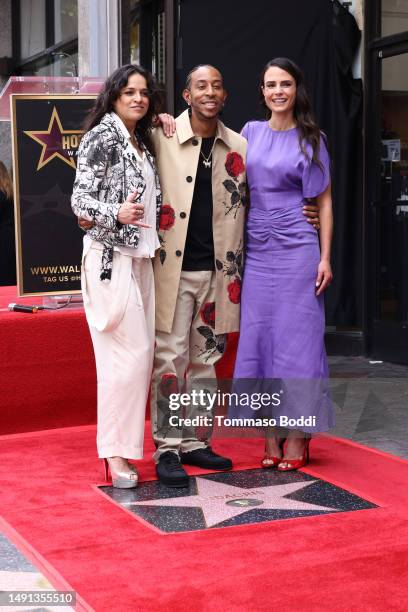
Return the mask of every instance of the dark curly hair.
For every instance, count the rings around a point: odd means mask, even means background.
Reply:
[[[129,64],[115,70],[106,80],[100,93],[93,106],[87,115],[83,126],[84,134],[100,123],[101,120],[104,115],[114,110],[113,104],[119,97],[123,88],[127,85],[129,78],[134,74],[139,74],[146,79],[149,101],[149,107],[147,113],[142,119],[138,121],[135,132],[138,141],[148,149],[150,153],[154,154],[153,144],[150,135],[154,120],[156,116],[160,111],[161,100],[158,88],[154,76],[146,69],[137,65]]]
[[[272,67],[277,67],[287,72],[294,78],[296,85],[296,96],[294,108],[294,115],[297,125],[299,137],[299,146],[306,158],[315,163],[322,169],[322,165],[319,159],[320,141],[322,137],[327,145],[325,136],[320,130],[315,121],[313,114],[309,97],[306,88],[303,74],[299,67],[291,60],[287,58],[275,58],[266,64],[261,74],[260,79],[259,91],[261,103],[265,109],[268,120],[271,116],[272,112],[265,103],[263,92],[264,80],[267,70]],[[308,143],[312,148],[312,160],[310,160],[304,143]]]

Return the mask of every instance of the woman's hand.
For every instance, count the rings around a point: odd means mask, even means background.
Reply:
[[[169,138],[173,136],[173,135],[176,130],[176,123],[174,118],[172,115],[165,113],[160,113],[158,116],[158,124],[161,128],[165,136]]]
[[[319,296],[330,284],[332,280],[333,276],[331,266],[329,260],[321,260],[319,264],[316,282],[316,296]]]
[[[321,229],[320,230],[320,262],[318,268],[316,283],[316,295],[319,296],[329,285],[333,277],[330,262],[331,245],[333,229],[333,219],[331,193],[331,185],[329,184],[324,192],[317,197],[317,202],[319,209],[319,213]]]
[[[120,223],[125,225],[129,224],[144,228],[150,228],[151,226],[140,221],[144,215],[144,205],[140,203],[136,204],[134,201],[138,194],[136,190],[135,192],[129,194],[126,200],[122,205],[119,210],[117,219]]]

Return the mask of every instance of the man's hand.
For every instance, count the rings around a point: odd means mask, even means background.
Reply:
[[[162,129],[165,136],[169,138],[173,136],[173,135],[176,130],[176,123],[174,118],[172,115],[165,113],[160,113],[158,116],[158,124]]]
[[[310,224],[312,224],[315,229],[320,230],[319,208],[316,204],[312,204],[312,200],[307,200],[307,204],[303,208],[303,214],[307,217],[306,221]]]
[[[144,215],[144,205],[139,203],[137,205],[134,201],[138,194],[137,192],[132,192],[134,193],[129,194],[125,201],[120,208],[118,214],[118,221],[123,225],[129,224],[144,228],[150,228],[151,226],[140,221]]]
[[[316,282],[316,296],[319,296],[330,284],[332,280],[333,276],[331,268],[330,262],[326,260],[321,260],[319,264]]]
[[[87,220],[86,218],[80,217],[78,219],[78,226],[85,231],[90,229],[94,226],[94,222],[92,221]]]

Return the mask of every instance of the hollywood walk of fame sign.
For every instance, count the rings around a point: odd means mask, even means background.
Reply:
[[[78,228],[76,219],[71,210],[70,202],[76,167],[76,155],[80,140],[84,118],[95,99],[95,95],[30,95],[20,94],[11,96],[11,110],[13,141],[13,156],[16,230],[17,240],[17,274],[19,295],[71,294],[80,293],[80,274],[83,232]]]
[[[171,533],[264,522],[292,518],[305,517],[374,508],[375,505],[345,490],[302,472],[283,473],[272,470],[255,469],[242,471],[214,474],[190,478],[189,487],[184,489],[173,489],[165,487],[156,481],[141,483],[136,489],[122,490],[104,486],[101,490],[124,508],[162,532]]]

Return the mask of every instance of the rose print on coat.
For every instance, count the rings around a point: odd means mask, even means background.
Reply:
[[[228,284],[227,289],[229,298],[232,303],[237,304],[240,302],[241,288],[242,283],[240,279],[239,278],[235,278],[232,282]]]
[[[168,399],[170,395],[174,393],[178,393],[178,381],[177,377],[175,373],[166,373],[161,376],[159,388],[162,396]]]
[[[167,231],[173,227],[175,222],[175,212],[173,208],[172,208],[170,204],[163,204],[162,206],[159,223],[159,229]]]
[[[167,372],[169,373],[164,373],[153,387],[155,393],[157,393],[156,399],[157,407],[157,421],[154,430],[154,434],[162,438],[171,437],[179,437],[179,433],[182,429],[182,425],[180,424],[170,426],[170,417],[172,413],[169,401],[170,395],[174,393],[179,393],[179,382],[177,376],[174,372]]]
[[[243,245],[241,240],[238,249],[235,251],[227,251],[225,259],[223,261],[216,259],[216,268],[219,272],[223,272],[224,276],[228,277],[230,281],[227,286],[228,296],[229,300],[234,304],[238,304],[240,300],[242,282],[243,264]]]
[[[209,326],[214,329],[215,327],[215,302],[208,302],[203,305],[203,306],[200,312],[200,316],[204,324],[208,325]]]
[[[225,163],[225,168],[228,174],[232,178],[223,181],[223,185],[230,195],[230,202],[224,202],[224,206],[226,207],[226,214],[233,212],[235,219],[240,206],[245,206],[247,202],[247,185],[245,181],[239,181],[239,175],[245,172],[245,164],[241,155],[236,152],[228,152]]]
[[[197,352],[197,357],[203,357],[205,362],[213,355],[217,352],[223,354],[225,350],[226,338],[226,334],[215,335],[213,329],[208,326],[200,326],[196,329],[203,338],[203,345],[195,345]]]
[[[225,166],[228,173],[231,177],[236,178],[245,171],[245,165],[243,159],[241,155],[235,152],[229,152],[226,159]]]
[[[170,230],[174,225],[176,216],[173,207],[169,204],[163,204],[161,208],[161,212],[159,222],[159,230],[163,232]],[[167,255],[165,245],[165,239],[163,234],[159,234],[159,239],[160,245],[159,256],[161,264],[163,265],[165,261]]]
[[[197,327],[197,330],[203,338],[203,346],[195,345],[198,357],[204,356],[204,360],[206,361],[218,351],[221,355],[225,349],[225,335],[215,335],[213,330],[215,329],[215,311],[216,306],[214,301],[212,302],[206,302],[202,307],[200,311],[200,316],[204,325]]]

